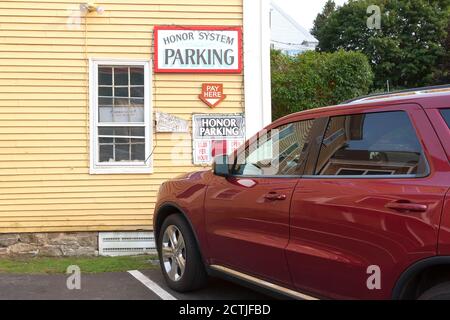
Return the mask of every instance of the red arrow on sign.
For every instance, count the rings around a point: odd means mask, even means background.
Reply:
[[[199,98],[211,108],[214,108],[223,101],[226,97],[223,92],[223,84],[213,83],[204,83],[206,84],[202,84],[202,92]]]

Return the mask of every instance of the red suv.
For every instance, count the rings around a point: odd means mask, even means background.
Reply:
[[[162,269],[166,280],[172,289],[183,292],[197,289],[205,285],[208,275],[220,275],[294,298],[311,299],[449,299],[450,293],[450,89],[425,89],[418,91],[363,98],[343,105],[300,112],[276,121],[230,156],[218,156],[213,170],[191,173],[165,183],[161,187],[154,217],[154,227]]]

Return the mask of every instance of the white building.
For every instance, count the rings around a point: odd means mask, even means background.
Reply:
[[[274,49],[280,50],[290,55],[296,55],[309,50],[314,50],[318,44],[318,40],[315,38],[293,18],[281,8],[272,1],[271,4],[270,16],[271,32],[271,47]]]

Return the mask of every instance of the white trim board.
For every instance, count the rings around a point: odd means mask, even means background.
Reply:
[[[244,0],[244,63],[245,107],[246,119],[253,119],[246,123],[247,140],[272,122],[271,91],[270,45],[270,39],[271,35],[270,28],[270,0]]]

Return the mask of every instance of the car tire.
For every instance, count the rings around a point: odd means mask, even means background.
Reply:
[[[435,286],[426,291],[420,296],[418,300],[450,300],[450,282],[446,282]]]
[[[183,216],[179,214],[175,214],[167,217],[164,221],[160,230],[158,240],[158,252],[162,272],[167,283],[170,288],[178,292],[186,292],[198,290],[205,286],[207,282],[207,274],[205,268],[195,237],[191,228]]]

